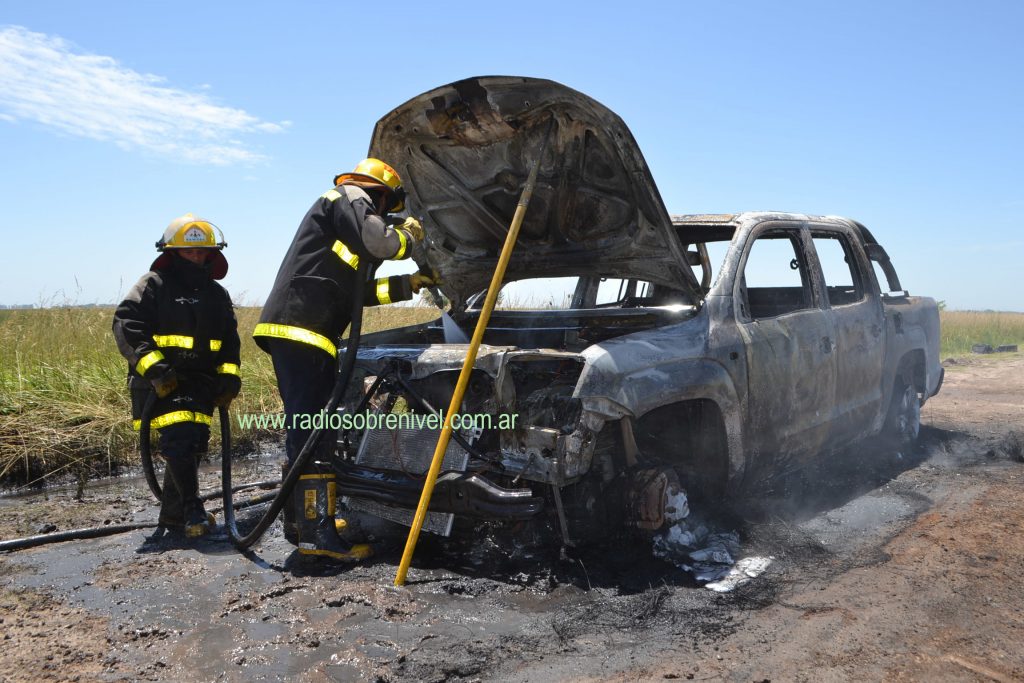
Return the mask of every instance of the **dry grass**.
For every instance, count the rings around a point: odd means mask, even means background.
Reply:
[[[118,352],[111,333],[112,307],[64,307],[0,312],[0,483],[37,483],[63,475],[81,479],[110,474],[137,461],[137,438],[130,425],[130,404],[126,385],[127,365]],[[258,308],[240,308],[238,314],[242,348],[243,391],[231,410],[245,412],[279,412],[281,408],[270,358],[254,344],[251,334],[260,312]],[[427,321],[437,316],[436,309],[419,306],[392,306],[366,310],[364,332]],[[234,434],[235,441],[243,447],[266,435],[251,432]],[[214,426],[215,448],[218,429]]]
[[[942,311],[940,315],[941,329],[941,351],[942,357],[969,354],[973,344],[988,344],[994,347],[1001,345],[1024,345],[1024,313],[959,311]]]
[[[10,312],[0,323],[0,480],[26,481],[48,472],[72,471],[80,475],[86,468],[114,470],[121,454],[130,448],[130,426],[125,426],[130,404],[124,387],[126,368],[114,346],[110,331],[111,310],[91,308],[59,308]]]

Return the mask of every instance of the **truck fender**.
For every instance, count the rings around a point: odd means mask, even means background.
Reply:
[[[684,401],[702,399],[714,402],[721,412],[726,431],[730,480],[743,471],[744,462],[742,445],[743,439],[741,408],[732,378],[722,365],[710,359],[691,359],[653,366],[621,376],[614,390],[605,397],[583,397],[583,409],[601,413],[608,419],[625,416],[637,418],[659,407]]]

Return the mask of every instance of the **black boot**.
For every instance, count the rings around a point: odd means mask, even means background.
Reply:
[[[190,538],[203,536],[211,531],[211,523],[198,496],[198,477],[194,457],[169,458],[166,471],[170,473],[171,478],[181,497],[183,514],[185,535]]]
[[[171,475],[169,466],[165,466],[163,480],[161,506],[158,521],[158,525],[170,530],[183,531],[184,525],[183,502]]]
[[[173,479],[169,468],[165,466],[160,513],[158,519],[158,525],[169,530],[184,531],[185,521],[183,500]],[[216,519],[213,513],[205,512],[208,525],[211,530],[216,526]],[[198,498],[198,489],[194,493]],[[196,458],[197,464],[199,459],[197,454]]]
[[[314,556],[323,557],[330,561],[341,562],[356,562],[372,555],[372,548],[365,544],[351,544],[338,535],[335,517],[335,475],[331,473],[322,473],[312,464],[300,476],[290,502],[293,512],[298,519],[298,554],[305,556]]]
[[[195,493],[197,498],[199,497],[198,478],[198,470],[206,451],[194,454],[197,476],[196,483],[196,488]],[[211,512],[206,512],[200,499],[200,506],[203,507],[208,526],[211,532],[216,528],[216,516]]]

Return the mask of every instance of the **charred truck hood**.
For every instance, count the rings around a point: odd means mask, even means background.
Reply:
[[[369,153],[392,164],[403,178],[409,214],[423,218],[428,240],[416,250],[417,261],[428,264],[443,276],[442,290],[460,310],[468,297],[487,288],[522,189],[545,135],[551,134],[540,168],[538,184],[525,218],[505,280],[590,274],[641,279],[683,291],[696,304],[700,299],[699,289],[646,163],[630,131],[615,113],[583,94],[550,80],[496,76],[469,78],[420,94],[386,115],[376,124]]]

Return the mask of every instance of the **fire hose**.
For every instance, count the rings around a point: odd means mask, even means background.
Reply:
[[[158,482],[153,462],[150,441],[151,420],[156,401],[156,394],[151,392],[147,398],[141,414],[139,434],[140,444],[140,458],[144,474],[150,490],[158,502],[162,502],[162,488]],[[230,448],[231,434],[227,408],[222,406],[219,410],[219,418],[221,425],[222,453],[226,452],[230,455]],[[243,484],[233,487],[233,492],[254,488],[275,488],[280,484],[280,480],[265,480]],[[199,496],[200,500],[206,501],[221,497],[223,493],[219,490]]]
[[[38,546],[67,541],[97,538],[144,529],[154,528],[159,525],[155,522],[133,522],[124,524],[115,524],[69,530],[0,541],[0,552],[21,550]],[[276,492],[257,496],[234,504],[234,509],[239,509],[254,506],[272,500]],[[221,495],[220,490],[202,497],[206,499]],[[214,512],[221,511],[219,507],[211,509]],[[254,485],[244,485],[248,487]]]

